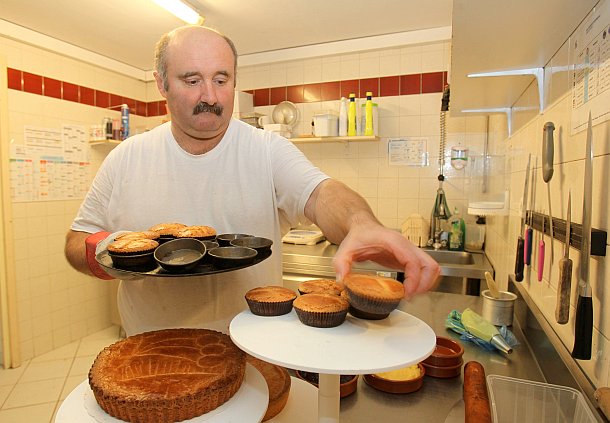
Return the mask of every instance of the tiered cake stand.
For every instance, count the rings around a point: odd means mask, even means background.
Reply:
[[[319,373],[318,408],[318,423],[338,423],[340,403],[340,375],[363,374],[382,372],[397,369],[414,364],[424,359],[434,351],[436,342],[436,335],[430,327],[419,319],[395,309],[388,318],[379,321],[357,319],[350,315],[342,325],[334,328],[315,328],[301,324],[294,310],[288,314],[275,317],[261,317],[245,311],[236,316],[230,324],[230,334],[235,344],[248,353],[263,360],[292,369]]]

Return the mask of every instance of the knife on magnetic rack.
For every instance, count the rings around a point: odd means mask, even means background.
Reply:
[[[521,221],[520,230],[518,238],[516,257],[515,264],[515,280],[519,282],[523,281],[524,273],[524,238],[526,211],[527,196],[528,192],[529,175],[531,158],[531,153],[528,157],[528,162],[525,174],[525,180],[524,191],[521,208]]]
[[[559,275],[557,301],[555,313],[556,322],[560,324],[566,324],[569,319],[570,302],[571,292],[572,262],[569,256],[571,225],[571,192],[569,192],[566,219],[566,230],[564,251],[564,255],[559,262]]]
[[[593,160],[592,143],[592,122],[591,113],[589,113],[586,142],[585,165],[584,185],[583,194],[583,210],[582,237],[580,261],[579,282],[579,295],[575,318],[575,336],[573,349],[571,354],[573,358],[584,360],[589,360],[591,357],[591,350],[593,323],[593,316],[592,295],[590,283],[590,276],[589,267],[591,243],[591,220],[592,198],[592,164]]]

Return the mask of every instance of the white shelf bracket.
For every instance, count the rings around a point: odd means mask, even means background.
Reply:
[[[545,92],[544,69],[542,66],[537,68],[521,69],[500,71],[477,73],[470,74],[466,76],[473,78],[482,77],[514,76],[523,75],[531,75],[535,77],[537,82],[539,99],[539,112],[542,113],[544,109],[545,105]]]

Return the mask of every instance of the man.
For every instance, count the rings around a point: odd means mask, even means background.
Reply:
[[[170,222],[212,226],[222,233],[250,233],[274,240],[274,252],[270,258],[250,268],[219,274],[194,277],[149,277],[121,282],[117,303],[127,335],[169,327],[205,327],[225,331],[232,317],[245,308],[244,293],[253,287],[264,285],[281,285],[281,236],[292,226],[308,220],[319,226],[329,240],[340,245],[334,261],[338,281],[349,271],[353,261],[373,260],[383,265],[406,271],[405,298],[428,290],[434,285],[439,273],[438,264],[395,231],[387,229],[380,224],[363,198],[343,184],[329,178],[316,168],[287,139],[257,129],[231,118],[236,80],[237,54],[232,42],[217,32],[204,27],[186,26],[177,29],[162,37],[157,46],[155,58],[155,78],[159,91],[166,100],[172,121],[124,141],[112,151],[102,165],[67,236],[65,252],[68,260],[74,268],[84,273],[104,277],[92,256],[101,231],[144,230],[158,223]]]

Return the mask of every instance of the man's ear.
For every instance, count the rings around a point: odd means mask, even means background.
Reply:
[[[164,85],[163,80],[156,70],[155,72],[153,72],[153,73],[156,83],[158,89],[161,94],[165,99],[166,96],[166,91]]]

